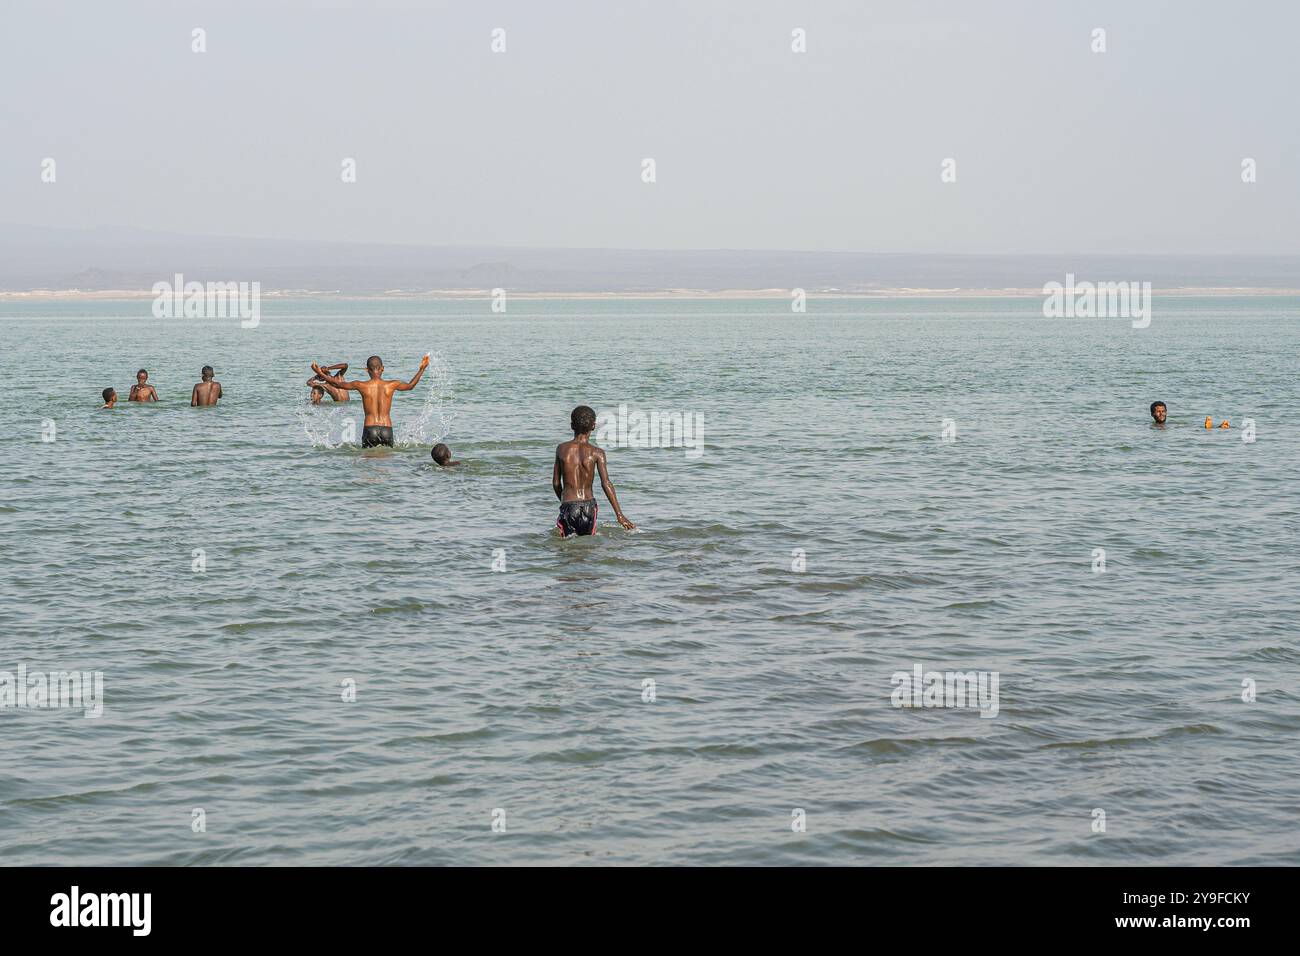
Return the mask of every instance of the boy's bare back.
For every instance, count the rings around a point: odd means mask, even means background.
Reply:
[[[404,384],[396,380],[372,379],[358,381],[351,384],[361,394],[365,416],[364,423],[369,425],[392,426],[391,409],[393,394],[399,385]]]
[[[221,383],[214,381],[196,383],[192,391],[191,406],[215,406],[222,395]]]
[[[560,501],[571,501],[590,500],[593,496],[592,487],[598,465],[604,463],[605,451],[584,441],[569,440],[558,445],[556,451],[556,460],[559,466],[564,490]]]

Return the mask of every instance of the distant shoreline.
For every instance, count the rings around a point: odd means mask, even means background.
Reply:
[[[508,298],[531,300],[594,300],[647,299],[656,300],[689,299],[712,300],[778,299],[790,298],[792,289],[718,290],[676,289],[644,291],[594,292],[590,291],[554,292],[506,291]],[[994,298],[1040,298],[1045,294],[1038,288],[975,289],[892,288],[875,290],[804,290],[808,299]],[[336,291],[283,290],[261,291],[263,299],[397,300],[408,299],[476,300],[493,298],[491,289],[447,289],[414,291],[399,290],[371,293],[347,293]],[[153,290],[57,290],[37,289],[24,291],[0,291],[0,301],[150,299],[155,297]],[[1261,287],[1177,287],[1151,290],[1155,296],[1184,297],[1300,297],[1300,289]]]

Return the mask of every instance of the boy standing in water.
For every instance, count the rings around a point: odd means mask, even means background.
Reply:
[[[192,392],[191,407],[215,405],[222,395],[221,383],[213,381],[214,371],[211,366],[204,366],[201,371],[201,382],[194,385]]]
[[[137,383],[131,387],[128,400],[132,402],[140,402],[159,401],[156,391],[152,385],[147,384],[148,376],[147,370],[141,368],[136,375]]]
[[[113,388],[109,387],[104,389],[102,393],[104,404],[100,408],[107,409],[113,409],[117,400],[117,393]]]
[[[609,501],[621,526],[632,531],[636,526],[624,516],[619,506],[614,488],[608,477],[605,450],[590,444],[590,434],[596,424],[595,411],[586,405],[575,408],[571,414],[571,427],[575,437],[557,446],[553,470],[553,489],[561,501],[557,527],[565,537],[595,534],[598,507],[591,490],[595,473],[599,473],[603,492]]]

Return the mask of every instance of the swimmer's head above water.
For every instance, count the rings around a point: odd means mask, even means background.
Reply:
[[[1164,402],[1160,401],[1154,401],[1150,407],[1150,413],[1153,420],[1157,425],[1164,425],[1167,417],[1167,408]]]
[[[453,461],[451,452],[446,444],[439,443],[434,446],[431,451],[431,456],[434,462],[442,467],[454,466],[460,464],[458,461]]]
[[[117,393],[113,388],[109,387],[104,389],[101,394],[104,402],[103,408],[114,408],[117,398]]]

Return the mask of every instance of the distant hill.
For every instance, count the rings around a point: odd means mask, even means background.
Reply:
[[[711,250],[683,251],[446,247],[209,237],[117,228],[78,230],[0,223],[0,291],[57,290],[149,290],[152,284],[181,272],[187,281],[260,281],[264,292],[287,289],[372,295],[388,291],[481,290],[501,286],[513,292],[640,293],[682,289],[710,291],[805,288],[808,292],[858,293],[905,289],[993,291],[1007,289],[1035,289],[1072,271],[1079,279],[1150,281],[1155,289],[1240,287],[1266,289],[1300,289],[1300,256],[1240,257],[928,255],[832,252]]]

